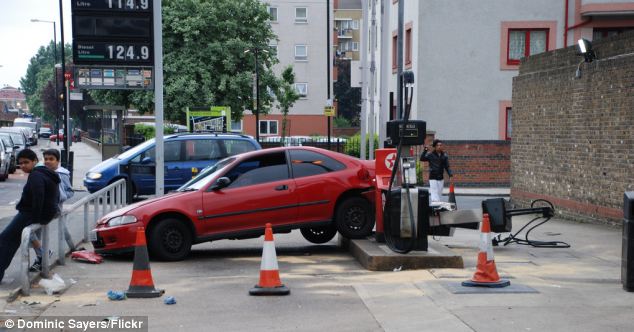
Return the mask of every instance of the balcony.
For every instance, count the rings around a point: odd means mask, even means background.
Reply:
[[[582,0],[580,10],[581,15],[587,17],[608,17],[612,16],[627,17],[631,18],[634,14],[634,3],[624,3],[623,0]]]

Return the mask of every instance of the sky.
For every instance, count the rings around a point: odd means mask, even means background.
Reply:
[[[60,29],[59,0],[0,0],[0,12],[3,16],[0,20],[0,65],[0,87],[8,85],[18,88],[21,77],[25,76],[30,59],[36,54],[39,47],[47,45],[53,38],[53,23],[36,23],[29,20],[34,19],[55,21],[57,26],[57,39],[59,44],[61,38]],[[72,43],[71,18],[71,0],[62,0],[64,15],[64,42],[68,44]]]

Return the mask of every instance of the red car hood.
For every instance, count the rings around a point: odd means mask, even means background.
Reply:
[[[96,224],[104,224],[110,219],[114,217],[129,214],[129,212],[136,209],[140,207],[146,207],[147,205],[162,201],[173,197],[179,195],[190,194],[196,192],[174,192],[163,196],[149,199],[145,200],[129,205],[117,210],[111,212],[102,217]]]

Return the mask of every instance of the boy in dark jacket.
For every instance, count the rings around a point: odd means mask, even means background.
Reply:
[[[20,245],[22,232],[24,228],[32,224],[47,224],[59,213],[59,188],[60,178],[55,172],[42,165],[37,165],[38,159],[36,153],[29,149],[21,150],[17,157],[20,168],[29,175],[23,190],[20,201],[16,206],[18,213],[4,230],[0,234],[0,282],[4,276],[4,272],[10,264],[16,252]]]

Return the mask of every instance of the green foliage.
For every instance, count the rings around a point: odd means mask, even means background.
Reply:
[[[282,73],[278,91],[276,95],[283,116],[282,125],[282,137],[286,137],[287,117],[290,109],[294,104],[300,97],[296,90],[294,86],[295,77],[292,66],[290,65],[284,69]]]
[[[360,147],[361,139],[360,134],[356,134],[349,138],[346,142],[344,153],[352,156],[359,157],[361,156]],[[375,150],[378,146],[378,135],[374,135],[374,146]],[[366,135],[366,147],[369,147],[369,141],[370,135]],[[369,158],[369,149],[366,148],[366,159]]]
[[[156,134],[154,126],[147,125],[143,124],[135,124],[134,131],[136,134],[140,134],[144,136],[146,140],[148,140],[154,138]],[[171,134],[175,132],[175,128],[171,126],[167,125],[164,128],[164,134]]]
[[[49,112],[50,115],[55,114],[55,110],[45,106],[44,104],[51,104],[46,99],[54,96],[49,96],[43,95],[43,91],[50,82],[54,85],[54,66],[56,62],[55,51],[55,46],[53,40],[46,47],[41,45],[36,54],[30,60],[25,76],[20,79],[21,88],[25,95],[29,106],[30,111],[38,116],[44,116],[45,112]],[[69,62],[72,56],[72,50],[70,44],[65,45],[65,52],[66,62]],[[61,53],[61,42],[57,46],[58,53]],[[61,83],[61,76],[59,78]]]
[[[347,128],[351,127],[351,123],[350,120],[340,116],[333,118],[333,124],[335,128]]]
[[[350,122],[351,126],[359,126],[360,122],[361,104],[361,88],[357,88],[351,87],[351,60],[337,59],[335,63],[338,70],[338,76],[337,80],[334,84],[334,94],[337,101],[337,112],[340,117],[348,119]]]
[[[260,113],[267,113],[273,101],[273,96],[267,93],[267,87],[274,91],[278,91],[278,81],[271,68],[278,61],[268,43],[276,38],[268,22],[269,16],[266,4],[257,0],[163,0],[164,94],[165,119],[183,123],[185,119],[184,109],[189,106],[214,105],[231,106],[233,120],[241,120],[243,111],[251,108],[254,103],[253,88],[253,76],[255,65],[254,51],[245,53],[245,50],[258,48],[269,52],[258,52],[258,68],[260,84]],[[143,112],[153,111],[153,93],[141,91],[131,92],[119,91],[90,92],[98,103],[123,105],[127,107],[133,106]]]

